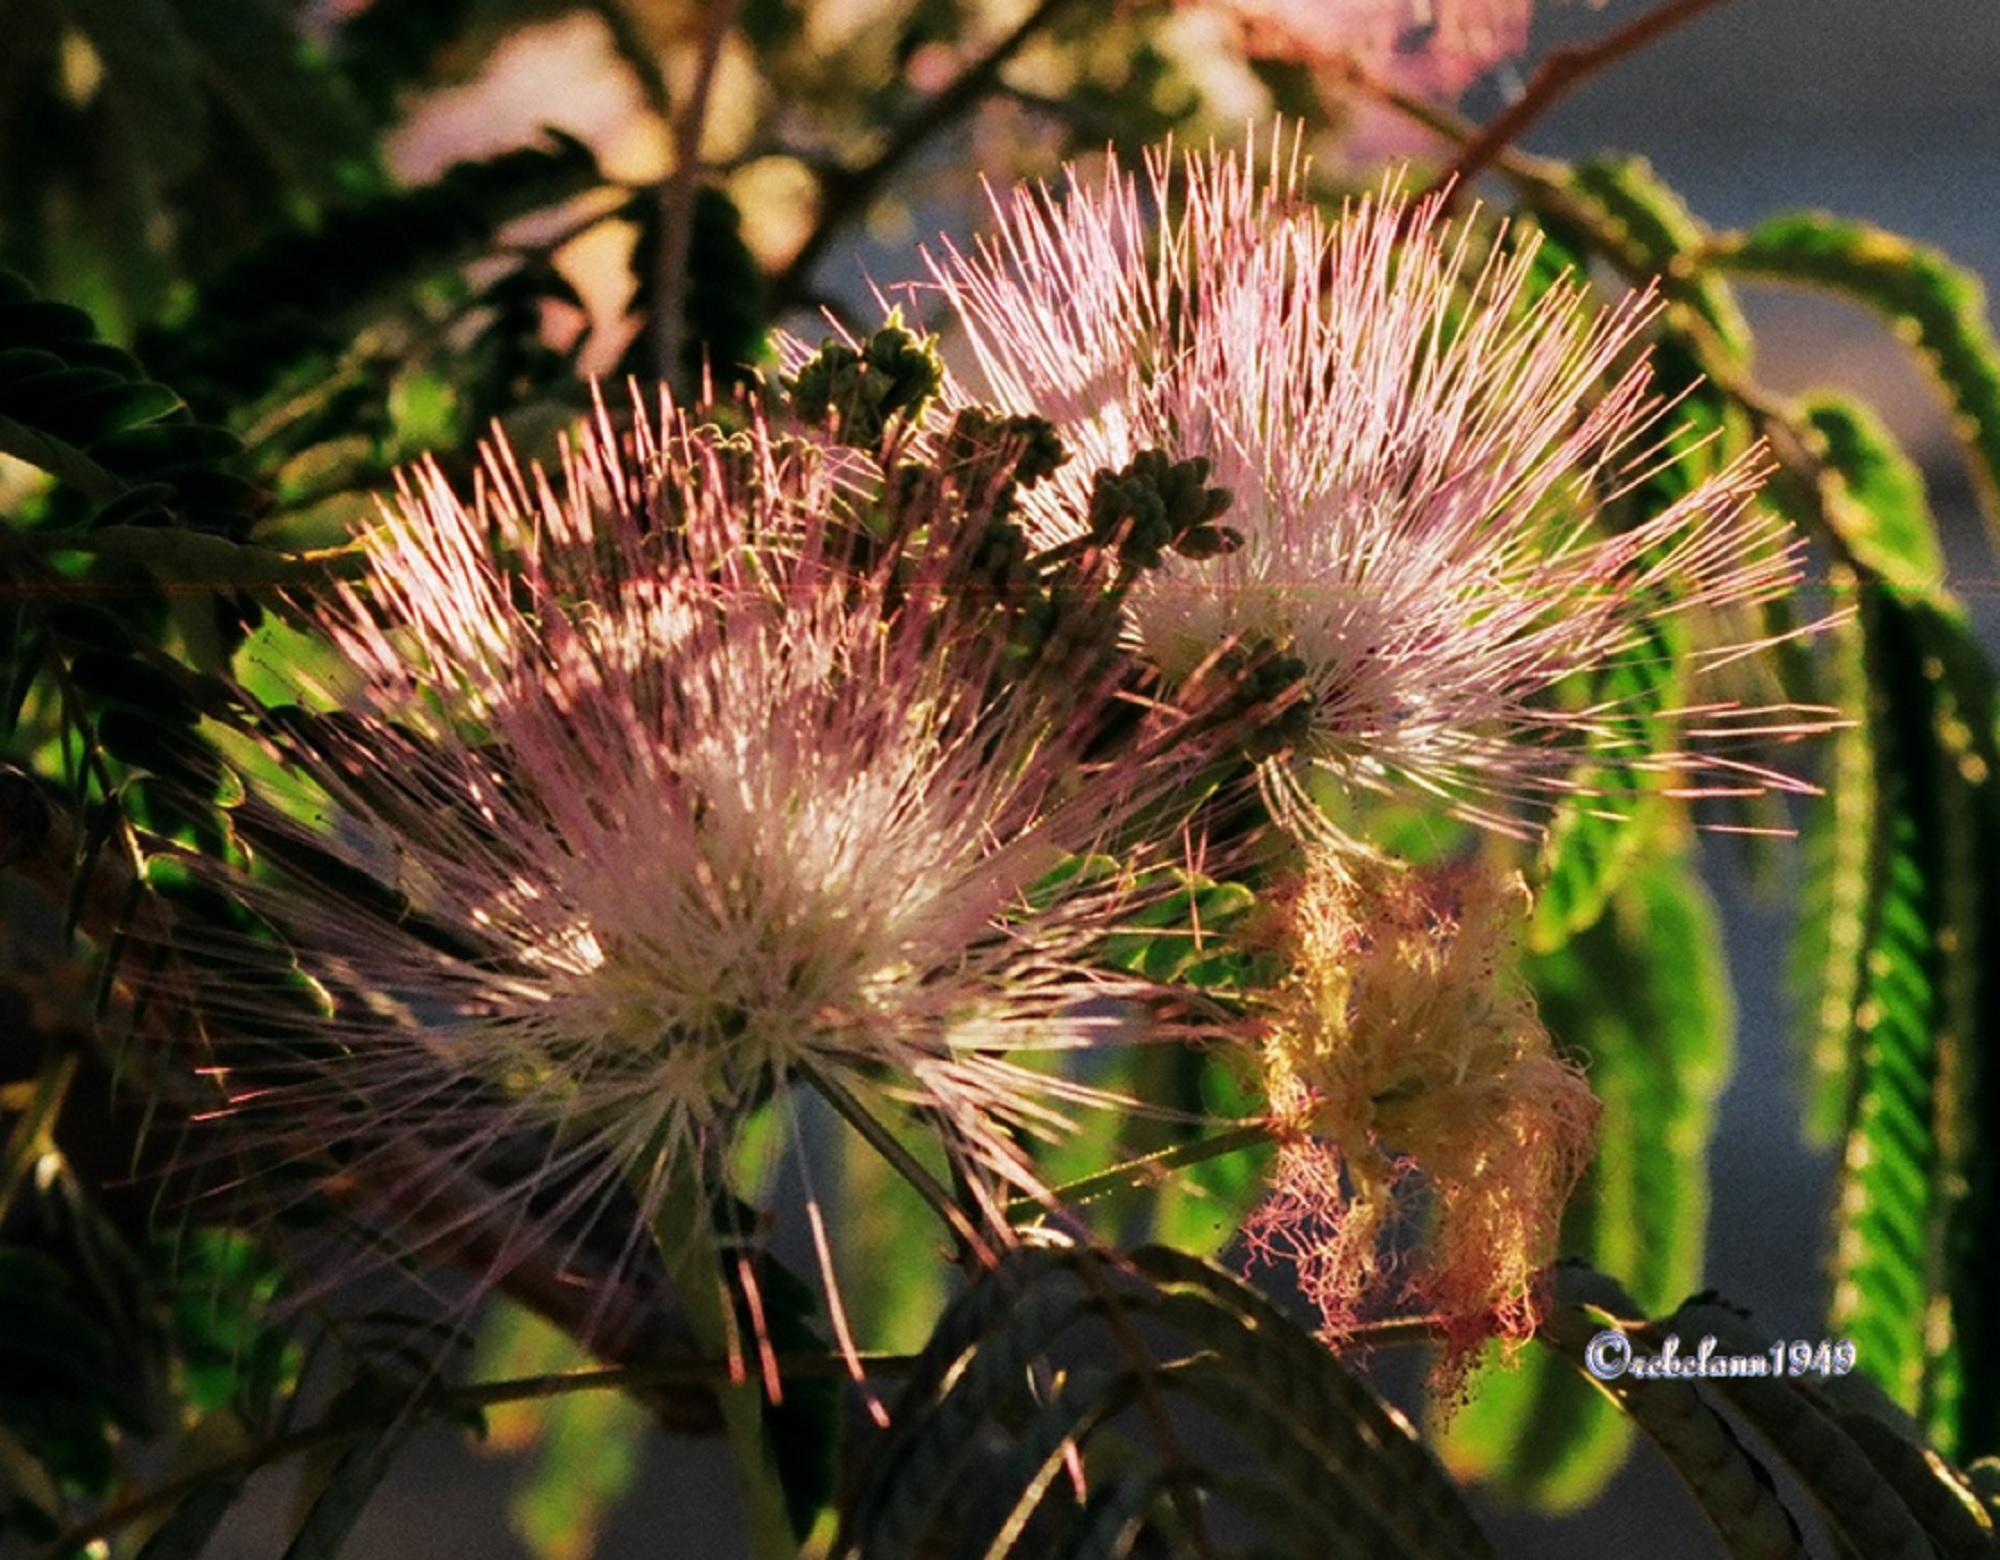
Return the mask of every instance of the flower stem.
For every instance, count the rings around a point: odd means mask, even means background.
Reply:
[[[941,1183],[840,1083],[820,1070],[801,1068],[808,1082],[940,1216],[972,1255],[988,1265],[994,1260],[991,1245]]]
[[[670,1175],[654,1225],[655,1240],[702,1352],[730,1361],[729,1380],[715,1388],[744,1498],[751,1553],[758,1560],[795,1560],[799,1546],[791,1528],[786,1500],[764,1424],[762,1383],[748,1366],[709,1210],[697,1177],[691,1172]]]
[[[1107,1169],[1052,1189],[1052,1199],[1064,1206],[1080,1205],[1118,1192],[1156,1186],[1167,1171],[1265,1145],[1275,1140],[1271,1124],[1259,1120],[1246,1122],[1219,1133],[1122,1162]],[[1028,1214],[1045,1207],[1043,1199],[1022,1197],[1010,1203],[1009,1214]]]

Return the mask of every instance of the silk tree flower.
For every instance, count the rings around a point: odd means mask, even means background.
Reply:
[[[210,875],[279,934],[319,1006],[284,1006],[252,940],[201,996],[221,1053],[222,1117],[271,1150],[335,1148],[318,1188],[359,1204],[399,1253],[473,1264],[488,1283],[565,1240],[557,1279],[614,1273],[633,1259],[670,1180],[702,1173],[759,1104],[797,1085],[816,1086],[853,1119],[898,1100],[931,1125],[986,1218],[965,1239],[1004,1242],[1006,1199],[1041,1190],[1017,1138],[1057,1132],[1092,1093],[1026,1054],[1089,1047],[1129,1033],[1143,986],[1089,969],[1091,951],[1125,925],[1122,875],[1055,871],[1078,854],[1114,847],[1139,860],[1132,820],[1209,755],[1163,703],[1125,711],[1117,667],[1021,668],[995,618],[968,604],[967,573],[997,518],[1000,484],[893,483],[861,456],[753,426],[731,436],[674,412],[622,439],[603,424],[570,456],[560,485],[492,446],[476,502],[461,501],[434,465],[413,473],[368,543],[369,579],[333,604],[329,625],[356,686],[329,714],[273,713],[273,752],[301,793],[285,805],[253,795],[236,814],[259,867]],[[585,1252],[587,1233],[623,1218],[624,1249],[605,1263]]]
[[[1224,557],[1170,560],[1131,597],[1130,628],[1146,657],[1177,677],[1226,641],[1268,641],[1307,663],[1311,734],[1291,758],[1265,764],[1266,794],[1295,826],[1324,834],[1306,782],[1316,768],[1349,787],[1420,794],[1481,825],[1520,835],[1573,785],[1578,750],[1619,746],[1618,707],[1549,697],[1560,684],[1644,645],[1649,617],[1765,603],[1798,580],[1798,551],[1779,520],[1751,508],[1764,457],[1745,453],[1652,516],[1615,533],[1597,522],[1604,504],[1667,466],[1672,414],[1654,391],[1639,342],[1660,303],[1646,290],[1600,309],[1575,276],[1541,287],[1537,237],[1519,230],[1487,246],[1477,226],[1447,223],[1439,198],[1411,199],[1393,185],[1328,217],[1307,199],[1303,163],[1275,137],[1265,173],[1252,152],[1189,157],[1181,190],[1168,152],[1150,157],[1145,184],[1111,165],[1101,182],[994,197],[995,228],[968,253],[949,246],[930,270],[966,327],[993,402],[1052,418],[1076,457],[1032,502],[1038,523],[1055,535],[1073,534],[1092,474],[1149,447],[1209,461],[1242,545]],[[1786,778],[1715,752],[1618,754],[1688,790],[1788,787]],[[1700,709],[1709,740],[1800,729],[1796,711]]]
[[[1322,853],[1290,908],[1287,944],[1295,971],[1280,993],[1264,1053],[1266,1087],[1281,1141],[1271,1196],[1246,1228],[1253,1251],[1294,1263],[1302,1290],[1319,1308],[1331,1339],[1400,1306],[1432,1314],[1447,1344],[1440,1379],[1451,1382],[1483,1339],[1526,1340],[1540,1319],[1539,1273],[1554,1256],[1561,1211],[1592,1150],[1599,1107],[1580,1071],[1558,1055],[1510,961],[1528,895],[1520,881],[1477,866],[1431,875]],[[1405,1230],[1412,1203],[1427,1201],[1433,1217],[1425,1258],[1399,1270],[1385,1253]]]

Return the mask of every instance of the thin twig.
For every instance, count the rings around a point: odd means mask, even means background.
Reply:
[[[46,1552],[48,1560],[69,1556],[151,1514],[172,1507],[206,1484],[243,1479],[263,1468],[321,1446],[352,1439],[386,1428],[382,1416],[342,1414],[261,1442],[125,1498],[64,1533]],[[721,1386],[731,1378],[728,1360],[691,1359],[640,1366],[598,1367],[438,1388],[422,1396],[407,1412],[446,1419],[494,1407],[585,1392],[671,1386]],[[779,1366],[787,1378],[844,1377],[849,1367],[836,1356],[780,1356]],[[865,1353],[859,1356],[869,1369],[887,1375],[907,1374],[916,1361],[909,1355]]]
[[[633,73],[649,108],[663,121],[670,120],[670,94],[657,52],[647,33],[622,0],[590,0],[589,9],[603,21],[612,38],[613,46]]]
[[[1439,183],[1460,190],[1485,171],[1499,155],[1576,86],[1727,0],[1667,0],[1662,4],[1593,43],[1555,48],[1540,64],[1521,96],[1464,145]]]
[[[821,212],[808,238],[770,285],[773,313],[784,313],[804,296],[820,258],[846,223],[870,205],[879,191],[930,138],[955,121],[993,88],[1000,71],[1036,34],[1080,0],[1039,0],[1027,16],[895,129],[879,154],[857,169],[836,168],[821,175]]]
[[[1053,1188],[1045,1196],[1018,1196],[1009,1205],[1009,1214],[1030,1215],[1045,1210],[1051,1202],[1064,1207],[1076,1207],[1109,1195],[1156,1186],[1168,1171],[1269,1144],[1275,1139],[1271,1125],[1260,1120],[1241,1123],[1225,1131],[1122,1162],[1108,1169]]]
[[[661,189],[662,234],[651,325],[656,371],[663,381],[674,381],[682,343],[694,214],[700,186],[700,149],[722,45],[735,24],[742,0],[711,0],[705,9],[694,81],[683,109],[675,121],[675,166]]]
[[[990,1266],[998,1259],[989,1243],[946,1188],[838,1081],[821,1070],[801,1068],[801,1075],[928,1204],[982,1264]]]

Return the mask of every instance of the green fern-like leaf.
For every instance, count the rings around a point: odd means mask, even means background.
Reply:
[[[1623,883],[1648,856],[1657,853],[1657,836],[1668,823],[1659,777],[1645,774],[1637,765],[1607,760],[1575,776],[1582,793],[1558,809],[1541,848],[1535,880],[1536,896],[1527,941],[1533,951],[1550,955],[1598,921]],[[1655,622],[1646,625],[1642,641],[1592,677],[1587,702],[1593,707],[1612,705],[1626,751],[1642,755],[1671,749],[1674,739],[1666,712],[1681,701],[1685,647],[1672,625]]]
[[[1804,1046],[1815,1081],[1806,1120],[1822,1141],[1836,1141],[1847,1129],[1857,1055],[1854,1021],[1867,971],[1866,944],[1876,910],[1871,886],[1878,855],[1876,741],[1869,717],[1871,695],[1863,618],[1840,623],[1829,635],[1828,673],[1838,706],[1863,717],[1833,734],[1827,749],[1825,780],[1828,799],[1808,816],[1805,839],[1806,885],[1793,963]],[[1843,399],[1823,398],[1806,403],[1808,426],[1819,438],[1825,466],[1823,511],[1845,553],[1869,571],[1868,587],[1922,599],[1943,589],[1943,561],[1921,476],[1871,411]]]
[[[2000,1532],[1979,1497],[1974,1479],[1923,1445],[1914,1426],[1861,1375],[1845,1375],[1835,1357],[1795,1359],[1794,1347],[1765,1334],[1749,1317],[1709,1293],[1698,1294],[1661,1320],[1649,1320],[1615,1280],[1573,1264],[1558,1272],[1558,1303],[1539,1335],[1559,1359],[1646,1432],[1695,1495],[1732,1557],[1765,1560],[1832,1552],[1875,1560],[1923,1560],[1944,1555],[1970,1560],[2000,1552]],[[1592,1341],[1608,1331],[1622,1334],[1637,1356],[1677,1355],[1681,1369],[1673,1375],[1628,1373],[1591,1352]]]
[[[1845,1142],[1836,1246],[1833,1326],[1855,1338],[1865,1370],[1950,1453],[1981,1452],[1993,1445],[1995,1408],[1976,1384],[1993,1365],[1995,1265],[1976,1230],[1994,1208],[1994,1159],[1975,1127],[1995,1085],[1979,1039],[1996,1033],[1995,946],[2000,930],[1988,869],[2000,842],[1993,776],[1999,771],[1993,679],[1961,616],[1947,603],[1863,587],[1860,620],[1869,697],[1863,729],[1873,814],[1866,860],[1847,862],[1827,897],[1850,928],[1829,946],[1851,952],[1854,967],[1821,1020],[1848,1087],[1840,1121]]]
[[[483,161],[457,164],[432,183],[340,206],[314,226],[292,228],[276,236],[203,287],[196,308],[175,329],[151,331],[141,341],[141,353],[196,403],[216,414],[256,401],[346,349],[363,322],[406,301],[412,288],[491,250],[496,232],[508,221],[595,187],[603,181],[590,149],[572,138],[550,130],[545,145],[517,149]]]
[[[1716,248],[1713,258],[1739,272],[1828,289],[1879,313],[1918,352],[1943,389],[1954,414],[1954,427],[1967,453],[1996,544],[2000,542],[2000,349],[1988,321],[1984,289],[1978,278],[1935,249],[1871,226],[1817,212],[1778,217]]]
[[[110,335],[125,341],[164,311],[185,279],[211,273],[219,260],[375,171],[369,132],[340,80],[308,46],[290,0],[65,0],[59,5],[12,9],[6,25],[8,68],[0,78],[0,251],[51,289],[90,309]]]
[[[1907,1420],[1897,1426],[1890,1406],[1854,1402],[1862,1395],[1838,1378],[1725,1376],[1706,1380],[1703,1389],[1729,1405],[1760,1434],[1810,1495],[1824,1524],[1847,1541],[1855,1554],[1889,1560],[1925,1560],[1935,1554],[1970,1556],[1991,1554],[2000,1543],[1992,1522],[1984,1517],[1962,1474],[1915,1443]],[[1789,1359],[1785,1350],[1742,1314],[1711,1296],[1697,1296],[1643,1335],[1656,1350],[1669,1335],[1681,1339],[1684,1347],[1712,1336],[1720,1353],[1746,1359]]]
[[[1682,307],[1690,310],[1712,334],[1714,346],[1732,366],[1741,366],[1749,361],[1750,331],[1728,283],[1692,264],[1710,240],[1708,232],[1671,188],[1661,181],[1643,157],[1593,159],[1575,166],[1565,184],[1565,194],[1593,208],[1593,232],[1598,244],[1608,243],[1626,268],[1662,278],[1663,290]]]
[[[1778,1497],[1763,1459],[1746,1447],[1736,1431],[1688,1380],[1621,1377],[1605,1382],[1586,1370],[1588,1344],[1602,1332],[1641,1319],[1640,1310],[1615,1282],[1585,1269],[1565,1269],[1563,1302],[1545,1321],[1540,1336],[1634,1420],[1680,1473],[1733,1560],[1806,1560],[1807,1552],[1796,1520]]]
[[[1399,1421],[1319,1343],[1248,1288],[1210,1265],[1162,1248],[1147,1248],[1126,1264],[1093,1252],[1044,1248],[1018,1251],[950,1308],[923,1354],[845,1512],[835,1553],[872,1560],[935,1554],[1128,1554],[1144,1534],[1187,1554],[1216,1553],[1213,1524],[1257,1535],[1257,1553],[1343,1556],[1478,1556],[1491,1552],[1456,1489]]]

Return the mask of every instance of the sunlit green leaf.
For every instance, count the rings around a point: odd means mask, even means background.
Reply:
[[[1977,1231],[1995,1206],[1995,1161],[1978,1128],[1996,1084],[1973,1036],[1990,1033],[2000,1004],[1994,952],[2000,929],[1987,867],[2000,849],[1993,776],[1999,770],[1993,678],[1961,617],[1949,604],[1875,588],[1862,592],[1860,624],[1869,696],[1857,742],[1865,742],[1870,851],[1830,892],[1834,912],[1849,929],[1828,945],[1854,960],[1850,978],[1829,985],[1837,1006],[1822,1014],[1825,1041],[1848,1085],[1839,1124],[1845,1140],[1838,1212],[1832,1325],[1855,1338],[1864,1370],[1950,1449],[1986,1450],[1997,1430],[1989,1394],[1969,1388],[1994,1361],[1995,1262]]]
[[[1774,218],[1718,248],[1713,257],[1732,270],[1829,289],[1881,313],[1921,356],[1941,384],[1954,412],[1954,428],[1967,451],[1994,537],[2000,540],[2000,349],[1987,318],[1985,290],[1978,277],[1933,248],[1876,227],[1819,213],[1803,213]]]

